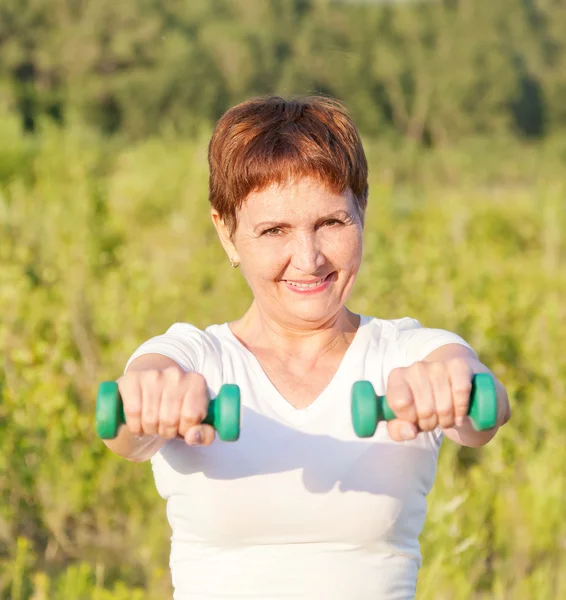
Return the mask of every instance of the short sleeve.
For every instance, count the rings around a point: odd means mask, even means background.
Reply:
[[[203,351],[203,332],[191,325],[186,323],[176,323],[169,328],[164,334],[153,337],[142,344],[138,347],[129,359],[124,370],[126,371],[132,361],[142,355],[155,353],[165,356],[175,361],[185,371],[200,371]]]
[[[422,360],[436,349],[448,344],[460,344],[470,349],[475,354],[474,350],[463,338],[456,334],[443,329],[423,328],[419,322],[411,318],[407,328],[400,330],[399,335],[398,342],[404,364],[404,366],[408,366]]]

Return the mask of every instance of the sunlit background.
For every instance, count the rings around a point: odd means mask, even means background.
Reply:
[[[215,120],[233,104],[257,94],[330,94],[345,101],[362,133],[370,162],[370,197],[365,234],[365,260],[349,307],[381,318],[416,317],[423,325],[453,330],[467,339],[510,390],[514,419],[487,447],[470,451],[445,441],[422,541],[423,562],[417,600],[558,600],[566,597],[566,454],[564,433],[566,411],[566,0],[439,0],[406,2],[295,0],[0,0],[0,599],[5,600],[163,600],[171,597],[168,566],[169,534],[164,502],[156,493],[149,463],[135,464],[113,457],[96,436],[92,420],[98,382],[118,377],[136,345],[180,320],[202,327],[238,317],[250,303],[250,292],[221,249],[208,216],[206,148]]]

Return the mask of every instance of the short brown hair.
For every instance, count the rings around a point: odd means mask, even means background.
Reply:
[[[360,137],[343,104],[329,97],[313,96],[285,100],[277,95],[250,99],[228,110],[218,121],[208,147],[209,172],[209,202],[220,214],[233,235],[237,225],[237,212],[250,192],[261,190],[274,183],[282,183],[300,176],[311,176],[319,179],[334,191],[341,192],[348,188],[352,191],[363,223],[368,194],[368,172],[367,161]]]

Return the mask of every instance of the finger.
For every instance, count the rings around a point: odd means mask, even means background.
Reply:
[[[412,389],[417,416],[417,425],[421,431],[432,431],[438,426],[438,417],[436,411],[435,398],[431,378],[439,375],[431,375],[431,367],[432,363],[426,365],[423,361],[412,365],[407,374],[407,379]],[[439,369],[433,365],[432,369]]]
[[[161,377],[159,371],[147,371],[140,374],[140,381],[142,397],[141,418],[141,426],[144,434],[149,435],[157,435],[159,416],[161,397]]]
[[[206,418],[207,414],[209,401],[205,378],[200,375],[195,373],[188,378],[186,390],[183,397],[178,431],[180,435],[184,437],[190,428],[200,424]]]
[[[394,419],[387,422],[388,433],[392,440],[399,442],[409,441],[415,438],[418,434],[418,430],[415,424],[399,419]]]
[[[468,413],[471,392],[472,390],[472,381],[473,375],[471,367],[463,360],[455,360],[450,362],[449,366],[450,374],[450,378],[453,400],[455,420],[455,426],[462,426]]]
[[[200,425],[193,426],[188,429],[184,437],[186,444],[193,446],[208,446],[214,441],[216,433],[212,426],[200,424]]]
[[[386,394],[387,403],[391,409],[398,418],[408,422],[417,422],[417,413],[414,404],[414,400],[411,388],[406,378],[408,369],[404,368],[397,368],[392,370],[388,378]]]
[[[430,378],[432,386],[437,417],[439,426],[443,428],[449,428],[454,426],[454,401],[452,391],[450,376],[447,367],[441,368],[430,368]]]
[[[179,427],[181,407],[183,400],[184,390],[173,380],[166,385],[163,390],[160,406],[158,430],[158,434],[162,437],[168,439],[172,439],[177,436]]]
[[[138,377],[125,375],[116,381],[123,405],[126,422],[127,427],[133,435],[142,435],[141,417],[142,395]]]

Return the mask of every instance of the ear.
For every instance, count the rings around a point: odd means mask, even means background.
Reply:
[[[214,208],[211,209],[211,218],[220,239],[222,245],[230,259],[237,263],[241,262],[240,261],[239,255],[232,240],[227,226],[217,210]]]

